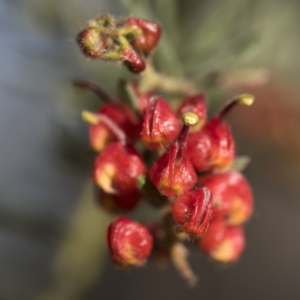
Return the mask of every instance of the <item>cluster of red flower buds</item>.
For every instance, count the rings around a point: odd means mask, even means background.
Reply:
[[[146,63],[144,58],[151,54],[159,40],[161,32],[160,28],[156,23],[149,21],[136,18],[118,19],[113,18],[111,15],[102,15],[88,22],[88,27],[83,30],[78,34],[77,39],[79,45],[84,55],[90,58],[122,62],[131,72],[138,73],[142,71],[146,68]]]
[[[253,202],[251,188],[242,174],[233,170],[232,165],[236,157],[234,140],[229,126],[225,119],[228,112],[238,105],[251,105],[254,99],[251,95],[245,94],[235,97],[214,117],[207,121],[206,97],[201,93],[185,98],[175,112],[163,97],[156,95],[154,91],[140,91],[139,82],[127,82],[134,108],[126,105],[120,97],[113,99],[97,86],[88,82],[78,81],[74,85],[94,91],[104,102],[97,112],[84,111],[81,117],[90,124],[89,134],[91,147],[98,153],[94,163],[93,178],[97,186],[97,200],[103,208],[115,213],[124,213],[136,209],[143,199],[158,209],[161,219],[141,224],[123,216],[119,217],[112,222],[108,229],[107,242],[112,261],[121,267],[140,266],[144,264],[151,254],[158,260],[172,258],[184,275],[189,273],[180,261],[184,255],[180,245],[187,241],[197,241],[200,251],[219,262],[232,262],[238,259],[244,248],[245,240],[242,224],[250,218],[253,210]],[[109,59],[117,57],[132,71],[141,71],[146,63],[140,63],[153,49],[157,43],[160,35],[160,27],[152,22],[133,18],[116,20],[107,14],[89,22],[89,27],[81,32],[78,37],[79,44],[83,52],[90,57]],[[134,54],[135,58],[131,60],[126,56],[128,51]]]

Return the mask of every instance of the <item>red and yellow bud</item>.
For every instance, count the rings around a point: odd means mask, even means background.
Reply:
[[[145,55],[146,55],[150,54],[157,44],[159,40],[161,33],[161,29],[156,23],[146,20],[135,18],[128,18],[125,25],[131,28],[137,29],[141,31],[141,33],[133,37],[133,45],[136,49],[136,50],[140,51]]]
[[[214,220],[210,225],[207,231],[203,236],[199,242],[200,249],[206,254],[216,261],[224,263],[229,263],[238,260],[244,249],[245,245],[245,238],[244,231],[242,226],[227,226],[225,222],[221,220]]]
[[[106,193],[124,195],[132,194],[137,191],[137,176],[146,174],[146,168],[142,158],[136,150],[131,146],[120,142],[116,142],[107,146],[99,155],[96,159],[94,166],[93,177],[97,185],[103,189]]]
[[[106,52],[107,41],[102,29],[99,27],[88,27],[80,32],[77,36],[77,42],[81,50],[84,55],[90,58],[102,58],[104,53]]]
[[[199,120],[196,126],[195,126],[190,129],[190,133],[193,133],[199,131],[203,126],[206,121],[207,115],[207,111],[206,102],[204,94],[198,94],[184,99],[182,103],[178,109],[178,115],[181,116],[185,113],[189,112],[193,112],[194,113],[198,116]]]
[[[234,159],[235,155],[235,146],[231,131],[229,125],[223,121],[218,118],[214,118],[209,121],[201,130],[195,133],[190,135],[188,139],[188,154],[191,161],[195,168],[200,172],[215,170],[222,171],[228,168],[232,163]]]
[[[165,154],[162,155],[152,166],[149,171],[149,175],[152,182],[156,187],[160,193],[168,197],[177,197],[186,192],[192,189],[195,184],[197,180],[197,176],[193,167],[186,155],[183,157],[178,159],[179,146],[177,142],[170,146],[170,147]]]
[[[137,131],[136,127],[138,123],[138,119],[137,118],[131,110],[124,104],[120,102],[116,103],[108,103],[103,105],[98,111],[100,113],[107,116],[108,117],[117,125],[123,130],[127,137],[129,141],[133,141],[136,137],[137,135]]]
[[[114,127],[122,128],[126,136],[129,141],[133,141],[135,139],[137,131],[136,129],[136,125],[138,121],[134,114],[122,103],[109,103],[102,106],[97,113],[92,113],[84,111],[82,115],[85,121],[92,124],[90,128],[89,133],[91,147],[95,150],[99,152],[103,150],[109,143],[114,142],[119,140],[119,137],[113,129]],[[104,121],[109,121],[109,125],[107,122]],[[113,124],[113,128],[110,125]]]
[[[172,110],[170,106],[166,103],[162,97],[152,97],[148,103],[144,114],[142,131],[141,132],[141,138],[145,146],[149,149],[160,149],[169,145],[173,142],[178,135],[179,131],[179,123],[178,119],[176,115]]]
[[[193,236],[202,236],[206,231],[209,225],[211,218],[211,209],[212,201],[211,192],[205,188],[201,188],[193,191],[187,192],[180,196],[173,202],[172,207],[172,214],[174,219],[180,230],[185,232]]]
[[[185,113],[182,118],[184,125],[177,141],[171,145],[167,151],[153,164],[149,171],[149,177],[160,193],[168,197],[177,197],[192,189],[196,182],[196,174],[192,164],[189,160],[186,151],[186,143],[190,127],[196,125],[198,120],[197,114],[189,113]]]
[[[209,121],[201,130],[189,136],[188,141],[188,155],[195,168],[200,172],[211,171],[223,171],[229,168],[233,161],[235,156],[235,145],[229,125],[222,119],[235,107],[239,105],[246,106],[250,106],[254,101],[254,96],[247,94],[242,94],[229,101],[217,116]]]
[[[153,246],[152,237],[148,230],[142,225],[127,218],[123,217],[120,217],[113,221],[110,225],[108,229],[107,241],[111,259],[113,262],[121,267],[136,266],[141,266],[145,263],[151,252]]]
[[[201,177],[199,179],[199,183],[208,188],[212,192],[213,206],[213,218],[223,218],[227,224],[234,225],[242,224],[250,218],[253,212],[253,198],[250,185],[242,174],[238,172],[227,172],[225,173],[217,174]]]

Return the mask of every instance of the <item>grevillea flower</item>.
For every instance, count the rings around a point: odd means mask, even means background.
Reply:
[[[236,225],[241,224],[248,220],[251,216],[253,211],[253,198],[251,188],[244,176],[238,172],[225,172],[227,173],[215,174],[198,178],[200,183],[211,191],[213,196],[213,218],[221,218],[225,219],[226,223],[232,225]]]
[[[210,225],[207,231],[204,235],[199,241],[199,245],[202,252],[208,255],[215,260],[220,262],[227,263],[236,261],[240,256],[245,246],[245,239],[243,227],[239,226],[228,226],[224,221],[220,220],[214,220]]]
[[[102,105],[97,112],[82,111],[82,118],[89,123],[90,143],[93,149],[99,152],[95,160],[92,174],[96,187],[96,200],[100,207],[112,213],[131,212],[143,199],[160,212],[155,215],[155,222],[148,221],[145,226],[122,216],[114,220],[109,226],[107,234],[107,243],[111,259],[118,267],[143,266],[150,255],[157,261],[164,262],[170,259],[181,274],[191,286],[197,280],[187,261],[188,249],[184,244],[190,240],[199,240],[199,248],[211,258],[220,262],[231,262],[237,260],[243,251],[245,240],[243,229],[240,225],[250,218],[253,210],[253,202],[251,188],[241,173],[228,171],[235,157],[235,145],[230,128],[225,119],[228,112],[238,105],[251,105],[254,99],[251,95],[243,94],[234,98],[215,116],[207,122],[206,96],[197,89],[192,82],[157,72],[150,56],[160,40],[161,28],[156,23],[138,18],[115,18],[107,13],[88,21],[87,27],[78,34],[77,41],[83,54],[88,57],[123,64],[129,71],[143,74],[135,77],[134,82],[120,79],[118,98],[112,97],[96,84],[88,81],[74,81],[74,86],[91,91],[102,100]],[[170,106],[156,91],[160,91],[170,100],[179,94],[190,95],[183,100],[175,113]]]
[[[133,44],[136,50],[140,51],[145,55],[147,55],[153,51],[153,50],[156,46],[159,40],[161,34],[161,30],[159,26],[155,23],[150,21],[137,18],[130,18],[126,21],[125,25],[134,29],[140,30],[140,33],[135,35],[132,39],[133,39]]]
[[[141,134],[141,138],[145,146],[149,149],[160,149],[169,145],[173,142],[178,135],[179,131],[179,121],[176,115],[162,97],[152,97],[148,103],[144,114]]]
[[[146,168],[142,158],[136,150],[132,146],[124,144],[121,142],[116,142],[107,146],[99,155],[96,159],[94,166],[93,177],[98,186],[102,188],[106,193],[127,195],[137,191],[137,176],[146,174]]]
[[[203,235],[206,231],[209,225],[211,218],[211,206],[212,202],[211,193],[207,188],[200,188],[193,191],[187,192],[180,196],[173,202],[172,207],[172,214],[174,219],[180,230],[185,232],[193,236],[199,236]]]
[[[144,264],[149,256],[151,252],[153,244],[151,235],[147,229],[142,225],[127,218],[123,217],[120,217],[113,221],[110,225],[108,229],[107,242],[111,258],[114,263],[122,267],[132,266],[140,266]]]
[[[223,119],[236,105],[244,105],[248,106],[252,104],[254,100],[253,95],[244,94],[235,98],[226,105],[216,117],[212,119],[199,131],[189,136],[188,141],[188,154],[191,161],[195,168],[200,172],[215,170],[220,171],[226,170],[233,162],[235,155],[235,143],[229,125]]]
[[[184,126],[181,131],[181,133],[177,141],[171,145],[167,151],[153,164],[149,171],[149,175],[152,182],[160,192],[162,194],[168,197],[177,197],[186,192],[192,189],[196,182],[196,174],[194,169],[186,154],[186,142],[189,132],[189,128],[197,123],[198,117],[192,113],[187,113],[183,115]],[[189,124],[189,119],[192,122]]]

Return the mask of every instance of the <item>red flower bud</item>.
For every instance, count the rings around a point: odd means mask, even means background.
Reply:
[[[190,159],[192,163],[199,172],[207,171],[215,169],[220,170],[224,170],[229,167],[232,163],[234,159],[235,153],[235,147],[234,142],[231,131],[227,123],[218,118],[214,118],[209,121],[200,131],[190,135],[188,139],[188,154]]]
[[[138,153],[132,146],[124,144],[120,142],[116,142],[109,145],[100,153],[95,162],[93,176],[95,181],[105,192],[113,194],[124,194],[128,195],[137,191],[137,177],[146,173],[146,168],[141,156]]]
[[[138,192],[134,192],[130,194],[126,194],[116,195],[106,193],[99,188],[97,188],[96,193],[97,202],[98,202],[101,207],[110,212],[114,212],[115,213],[120,212],[124,212],[133,210],[137,205],[139,202],[141,196]]]
[[[173,142],[178,135],[179,131],[179,123],[178,119],[176,115],[172,110],[170,106],[166,103],[162,97],[152,97],[149,102],[144,115],[143,126],[141,133],[141,138],[145,146],[150,149],[159,149],[167,146],[172,142]]]
[[[122,103],[118,102],[120,103],[111,103],[105,104],[100,108],[98,112],[103,114],[110,118],[113,122],[121,128],[125,133],[127,138],[131,141],[133,141],[137,134],[136,127],[138,123],[138,120],[134,114],[127,106]]]
[[[244,231],[241,226],[227,226],[223,221],[219,220],[214,220],[210,225],[207,231],[201,239],[199,243],[200,248],[204,253],[208,255],[215,260],[220,262],[227,263],[236,261],[240,256],[243,251],[245,244],[245,240]]]
[[[114,263],[122,267],[126,267],[132,265],[141,266],[145,263],[151,252],[152,248],[152,237],[146,228],[140,224],[129,219],[124,217],[120,217],[113,221],[110,225],[108,229],[107,241],[111,259]]]
[[[213,218],[224,218],[227,224],[234,225],[242,224],[250,218],[252,214],[253,210],[253,198],[250,186],[245,178],[241,173],[237,172],[226,172],[228,173],[217,174],[201,177],[199,178],[199,182],[209,189],[212,193],[213,203]]]
[[[180,196],[173,202],[172,207],[172,211],[173,217],[175,221],[179,227],[179,229],[193,236],[200,236],[204,234],[208,228],[211,217],[211,206],[212,202],[211,193],[208,189],[204,188],[202,189],[198,189],[193,191],[187,192]]]
[[[196,174],[194,168],[185,154],[181,159],[177,159],[179,147],[177,142],[170,146],[170,147],[165,154],[160,157],[152,166],[149,171],[149,175],[152,182],[160,192],[160,193],[169,197],[177,197],[182,194],[192,189],[196,182]]]
[[[185,99],[183,101],[178,110],[177,114],[181,117],[184,113],[191,112],[195,113],[198,116],[199,120],[196,126],[195,126],[190,129],[191,134],[192,133],[200,130],[205,122],[206,122],[207,112],[206,103],[204,94],[197,94],[199,95],[192,96]]]
[[[129,141],[133,141],[135,139],[137,131],[136,128],[138,121],[133,112],[122,103],[109,103],[104,105],[99,109],[98,113],[94,113],[84,112],[83,116],[86,121],[93,124],[90,128],[89,133],[90,139],[90,143],[93,149],[100,152],[110,143],[119,140],[119,138],[113,130],[103,120],[103,116],[108,117],[111,122],[118,127],[122,129]]]
[[[77,36],[77,42],[83,54],[90,58],[102,58],[102,57],[106,50],[106,39],[103,33],[102,34],[102,29],[98,27],[89,27],[80,32]]]
[[[128,69],[130,71],[134,73],[139,73],[143,71],[146,67],[146,63],[142,56],[141,56],[134,51],[131,47],[127,47],[122,51],[121,56],[123,63]]]
[[[199,172],[214,170],[222,171],[227,169],[233,162],[235,154],[235,146],[231,131],[229,126],[223,119],[233,108],[239,105],[246,106],[250,106],[254,101],[254,96],[247,94],[242,94],[230,100],[216,117],[212,119],[204,126],[202,130],[190,135],[188,141],[188,154],[192,163]]]
[[[136,28],[141,30],[141,34],[138,35],[133,38],[133,44],[136,49],[140,51],[145,55],[147,55],[154,49],[158,42],[161,34],[161,30],[159,26],[155,23],[150,21],[136,18],[129,18],[126,23],[126,25],[132,28]]]
[[[196,125],[198,120],[197,114],[187,113],[182,116],[182,119],[184,125],[177,141],[171,145],[164,155],[161,156],[152,166],[149,171],[149,175],[152,182],[156,187],[160,193],[169,197],[177,197],[186,192],[192,189],[195,184],[196,173],[186,154],[186,143],[190,127]]]

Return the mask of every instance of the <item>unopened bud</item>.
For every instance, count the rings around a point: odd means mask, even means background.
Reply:
[[[110,225],[108,229],[107,241],[111,259],[113,262],[121,267],[136,266],[141,266],[145,263],[151,252],[153,245],[152,237],[147,229],[142,225],[127,218],[123,217],[120,217],[113,221]]]
[[[102,29],[98,27],[89,27],[80,32],[77,37],[77,42],[83,54],[90,58],[102,58],[102,57],[106,50],[106,41],[105,37],[102,33]]]
[[[143,71],[146,67],[146,63],[142,56],[141,56],[134,51],[135,50],[130,47],[128,47],[123,50],[121,54],[121,59],[123,60],[123,64],[128,68],[128,70],[134,73],[139,73]]]
[[[162,97],[154,97],[150,99],[146,109],[143,120],[143,127],[141,133],[141,138],[145,146],[149,149],[160,149],[169,145],[174,141],[177,136],[179,132],[179,123],[176,115]]]
[[[227,263],[233,262],[237,260],[240,256],[245,246],[245,240],[244,231],[241,226],[227,226],[224,221],[218,220],[214,220],[210,225],[207,231],[201,239],[199,243],[200,249],[206,254],[218,262]]]
[[[180,230],[185,232],[193,236],[200,236],[204,234],[208,228],[211,217],[211,206],[212,202],[211,193],[207,188],[201,189],[201,188],[193,191],[187,192],[180,196],[173,202],[172,207],[172,211],[173,217]]]
[[[212,192],[213,198],[213,218],[223,218],[228,225],[235,225],[242,224],[250,218],[253,212],[253,198],[250,185],[242,174],[238,172],[227,172],[225,173],[215,174],[202,177],[199,178],[199,183],[208,188]]]
[[[136,50],[141,51],[144,55],[148,55],[154,49],[158,42],[161,34],[161,30],[159,26],[155,23],[150,21],[136,18],[129,18],[126,22],[126,26],[133,28],[136,28],[141,30],[141,34],[138,35],[133,37],[133,44],[136,49]]]
[[[95,181],[105,192],[113,194],[130,194],[138,190],[136,182],[138,176],[146,173],[146,168],[141,156],[138,153],[133,147],[120,142],[116,142],[107,146],[98,156],[95,161],[93,176]]]

